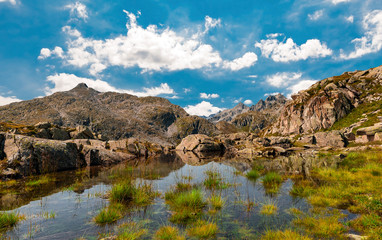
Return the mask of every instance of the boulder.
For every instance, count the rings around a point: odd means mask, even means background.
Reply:
[[[36,124],[35,125],[36,128],[44,129],[48,129],[52,127],[51,123],[47,122],[40,122]]]
[[[35,136],[38,138],[40,138],[51,139],[52,137],[51,133],[50,132],[47,128],[43,128],[39,130]]]
[[[317,146],[322,147],[328,147],[326,146],[333,147],[346,147],[348,144],[348,142],[346,138],[342,135],[340,131],[331,131],[327,132],[318,132],[314,134],[314,138],[315,136]]]
[[[66,140],[70,139],[70,135],[69,134],[66,130],[58,128],[51,128],[49,129],[51,136],[52,134],[52,139],[57,140]]]
[[[382,123],[380,123],[382,122],[378,123],[372,126],[368,127],[361,128],[356,131],[357,135],[376,135],[374,134],[382,132]]]
[[[83,126],[77,126],[75,131],[70,132],[70,137],[74,139],[94,139],[94,135],[91,130],[87,127]]]
[[[204,152],[213,152],[222,151],[223,149],[223,144],[218,143],[211,138],[205,135],[201,134],[193,134],[195,135],[190,135],[183,139],[182,141],[176,148],[177,151],[185,151]]]

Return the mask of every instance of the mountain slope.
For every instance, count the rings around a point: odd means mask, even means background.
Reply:
[[[174,133],[174,136],[168,134],[168,128],[178,120],[189,115],[180,107],[172,104],[166,99],[158,97],[144,97],[140,98],[132,95],[112,92],[102,93],[88,87],[84,84],[80,84],[70,91],[56,93],[50,96],[16,103],[0,107],[0,121],[11,121],[17,123],[29,125],[35,124],[39,122],[50,122],[59,126],[72,127],[80,125],[89,126],[94,133],[100,134],[108,139],[118,139],[131,137],[135,137],[157,142],[169,142],[176,140],[176,135],[184,135],[181,133]],[[214,128],[213,124],[202,122],[209,125],[200,129],[205,129]]]
[[[240,102],[240,103],[235,106],[234,108],[230,109],[224,110],[216,114],[209,118],[210,121],[214,123],[221,121],[231,122],[235,116],[236,116],[242,113],[249,111],[249,107]]]
[[[382,99],[382,66],[381,66],[364,71],[346,72],[339,76],[327,78],[313,85],[308,89],[300,92],[292,96],[292,100],[287,103],[281,113],[277,120],[269,130],[268,133],[286,135],[308,133],[332,127],[335,123],[342,119],[359,106],[364,107]]]

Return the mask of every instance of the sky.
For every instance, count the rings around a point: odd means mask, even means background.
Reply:
[[[341,74],[346,71],[363,70],[382,65],[382,0],[267,0],[208,0],[130,0],[118,1],[84,0],[80,1],[64,0],[0,0],[0,105],[49,95],[58,91],[68,91],[83,82],[100,92],[113,91],[140,96],[157,96],[167,98],[171,102],[182,107],[192,115],[207,116],[232,107],[241,102],[249,106],[271,94],[281,93],[288,97],[325,78]]]

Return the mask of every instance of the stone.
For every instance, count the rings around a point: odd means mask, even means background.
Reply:
[[[185,151],[204,152],[211,152],[222,151],[223,149],[223,144],[218,143],[214,141],[214,139],[202,134],[193,134],[195,135],[190,135],[183,139],[182,141],[176,148],[177,151]]]
[[[44,129],[48,129],[52,127],[51,123],[47,122],[40,122],[36,124],[35,125],[36,128]]]
[[[328,132],[318,132],[314,134],[314,136],[316,140],[316,145],[320,147],[327,147],[327,146],[340,148],[341,147],[346,147],[348,144],[348,142],[346,138],[342,135],[340,131],[330,131]]]
[[[52,136],[52,139],[57,140],[66,140],[70,139],[70,135],[69,134],[66,130],[58,128],[50,128],[49,130]]]
[[[77,126],[75,131],[70,132],[70,137],[74,139],[94,139],[94,135],[91,130],[87,127],[83,126]]]
[[[374,136],[374,141],[382,141],[382,133],[376,133]]]
[[[374,135],[376,133],[382,132],[382,123],[380,122],[372,126],[358,129],[356,133],[358,134],[356,135]]]
[[[345,133],[344,135],[347,139],[349,141],[355,141],[356,139],[356,135],[354,133],[350,132],[351,133]]]
[[[50,132],[47,128],[43,128],[39,130],[35,136],[38,138],[52,139],[52,136]]]
[[[1,176],[6,179],[13,179],[18,178],[20,177],[20,173],[16,170],[10,168],[6,168],[8,169],[4,169],[1,173]]]

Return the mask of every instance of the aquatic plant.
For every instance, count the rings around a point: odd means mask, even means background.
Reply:
[[[46,176],[42,176],[37,179],[31,180],[29,180],[29,181],[25,183],[25,185],[31,187],[35,187],[41,185],[46,184],[55,180],[56,179]]]
[[[260,177],[260,173],[255,169],[250,170],[252,171],[247,172],[246,177],[251,180],[256,180]]]
[[[20,220],[24,219],[24,216],[11,212],[0,212],[0,229],[11,227],[17,224]]]
[[[352,221],[351,221],[349,225],[356,230],[362,232],[367,232],[368,235],[370,239],[380,239],[382,236],[382,217],[376,214],[365,214]]]
[[[128,202],[132,200],[135,189],[135,188],[132,182],[130,181],[126,181],[124,182],[115,184],[112,188],[110,194],[110,198],[112,201],[119,202]]]
[[[154,237],[155,240],[183,240],[186,238],[183,236],[179,235],[179,229],[175,227],[171,226],[162,226],[156,233]]]
[[[281,175],[275,172],[269,172],[265,174],[262,180],[263,184],[266,185],[278,185],[282,183],[282,179]]]
[[[260,211],[261,214],[264,215],[272,215],[276,214],[278,209],[276,203],[272,201],[268,201],[267,203],[262,204]]]
[[[211,238],[215,236],[218,230],[216,223],[210,222],[203,220],[200,219],[196,221],[192,227],[187,230],[188,235],[194,237],[196,237],[202,239],[206,239]]]
[[[137,223],[133,222],[129,222],[119,226],[119,232],[116,239],[119,240],[134,240],[141,239],[146,233],[147,235],[148,230],[143,228],[142,224]]]
[[[166,202],[174,212],[170,220],[174,222],[180,222],[195,218],[201,214],[203,209],[207,204],[204,200],[202,191],[199,189],[194,189],[184,192],[180,192],[171,190],[165,194],[165,198]]]
[[[275,231],[276,230],[270,230],[266,231],[264,235],[261,238],[261,240],[277,240],[281,239],[286,240],[313,240],[312,238],[305,236],[304,236],[297,232],[288,229],[283,231],[279,230]]]
[[[205,172],[206,176],[206,177],[203,183],[206,188],[209,189],[214,189],[216,190],[229,188],[230,184],[224,181],[219,172],[211,170],[208,170]]]
[[[119,183],[115,184],[112,188],[110,193],[110,197],[111,201],[115,202],[128,203],[132,203],[136,205],[145,205],[150,204],[157,195],[157,194],[153,189],[151,184],[145,182],[137,185],[133,182],[129,180]]]
[[[225,203],[225,200],[219,195],[212,194],[209,198],[208,201],[211,205],[214,208],[212,209],[218,210],[222,208]]]
[[[94,217],[94,221],[98,224],[107,224],[112,223],[122,218],[123,216],[124,205],[118,203],[114,203],[104,208]]]

